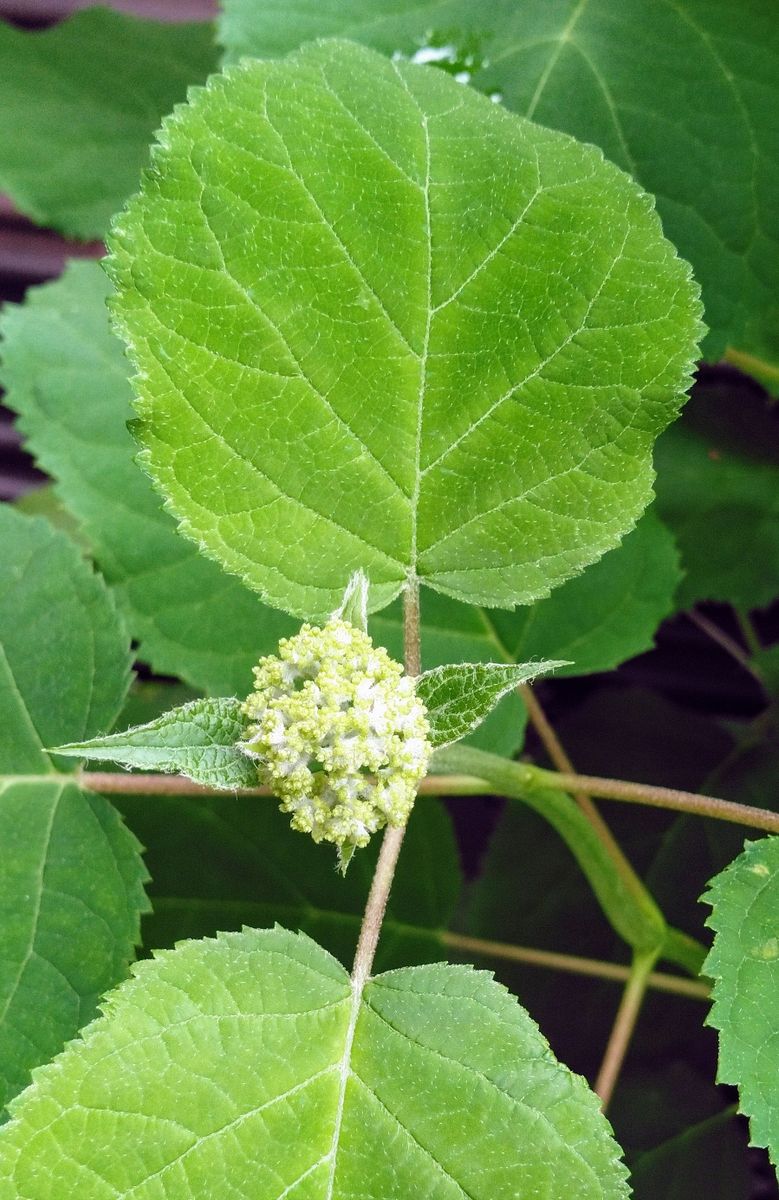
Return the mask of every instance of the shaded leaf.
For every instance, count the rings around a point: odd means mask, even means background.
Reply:
[[[662,232],[649,198],[591,147],[516,118],[439,72],[391,62],[346,42],[319,43],[280,63],[246,62],[210,83],[167,121],[143,188],[114,225],[110,269],[120,291],[113,310],[137,369],[140,457],[188,535],[278,607],[312,618],[337,606],[346,576],[361,567],[370,575],[374,608],[395,597],[412,571],[436,589],[471,602],[508,606],[535,599],[617,543],[650,498],[650,444],[680,406],[700,331],[696,287]]]
[[[720,1038],[718,1081],[739,1086],[740,1110],[749,1116],[752,1143],[767,1147],[775,1165],[779,1162],[779,1109],[775,1085],[779,1072],[779,1044],[775,1035],[779,1018],[779,838],[766,838],[747,844],[743,854],[712,881],[704,898],[713,908],[708,922],[715,931],[714,945],[704,965],[704,973],[715,981],[709,1023],[718,1029]]]
[[[0,542],[4,550],[0,562],[0,776],[53,771],[53,767],[43,749],[74,737],[85,738],[111,726],[124,701],[130,679],[129,641],[111,597],[102,580],[94,574],[70,540],[41,519],[27,518],[6,505],[0,507]]]
[[[211,25],[162,24],[134,19],[100,7],[76,14],[48,31],[29,33],[0,22],[0,187],[11,194],[17,207],[33,219],[82,238],[102,237],[114,212],[138,185],[140,171],[148,156],[148,144],[163,115],[184,98],[188,85],[203,82],[216,63]]]
[[[537,1029],[513,998],[484,974],[443,964],[404,969],[374,978],[356,995],[343,968],[314,942],[278,929],[222,935],[216,942],[191,942],[136,968],[136,978],[113,995],[103,1017],[50,1068],[39,1071],[35,1085],[14,1108],[14,1122],[0,1136],[0,1197],[40,1197],[77,1188],[82,1198],[158,1194],[188,1199],[214,1188],[271,1199],[293,1191],[312,1196],[460,1196],[499,1200],[535,1190],[549,1197],[626,1197],[625,1172],[596,1101],[583,1083],[555,1061]],[[153,1123],[155,1137],[143,1142],[143,1153],[125,1151]]]
[[[557,657],[570,660],[559,665],[556,675],[571,676],[610,670],[652,647],[658,624],[674,610],[674,596],[682,576],[673,537],[650,509],[617,548],[533,606],[519,608],[512,613],[496,610],[484,614],[512,660]]]
[[[111,286],[96,263],[72,263],[60,281],[30,290],[24,306],[8,306],[2,316],[2,382],[9,391],[5,401],[18,412],[27,447],[56,482],[57,494],[81,523],[103,572],[112,585],[135,638],[139,641],[138,658],[151,664],[157,673],[174,675],[216,695],[243,694],[251,687],[251,669],[262,653],[273,652],[280,637],[294,633],[295,623],[263,605],[234,578],[228,576],[179,535],[146,478],[133,461],[137,449],[125,425],[131,413],[127,363],[121,345],[109,329],[105,301]]]
[[[655,196],[666,233],[691,262],[702,285],[710,334],[705,344],[707,358],[716,362],[728,343],[746,352],[735,360],[775,389],[779,386],[779,78],[779,29],[772,6],[761,0],[676,0],[666,5],[627,0],[615,11],[612,0],[564,0],[551,6],[547,0],[494,0],[490,5],[454,0],[432,6],[424,0],[322,0],[314,6],[301,0],[224,0],[220,34],[230,62],[244,54],[267,56],[283,54],[314,37],[344,35],[385,52],[428,61],[433,57],[449,71],[464,72],[474,85],[517,112],[595,144]]]
[[[41,776],[39,783],[31,779],[0,782],[0,840],[3,846],[3,868],[0,872],[0,1102],[2,1106],[29,1082],[31,1068],[49,1060],[94,1016],[99,997],[124,977],[140,937],[140,914],[148,908],[142,885],[146,877],[137,840],[127,831],[115,809],[100,796],[87,793],[65,779]]]
[[[518,664],[484,663],[464,663],[445,665],[422,674],[417,681],[417,693],[425,705],[430,726],[430,740],[434,748],[443,747],[461,739],[478,726],[505,695],[522,684],[557,669],[561,664],[555,661]]]
[[[728,384],[696,388],[681,420],[664,434],[656,446],[657,512],[674,532],[680,549],[685,575],[678,592],[678,606],[686,608],[701,600],[727,601],[747,610],[769,604],[779,591],[779,416],[762,395],[745,394]]]
[[[166,713],[149,723],[85,742],[56,747],[56,753],[93,761],[112,762],[145,771],[160,771],[184,775],[203,785],[227,790],[256,786],[258,782],[257,767],[236,748],[247,728],[241,709],[241,701],[233,698],[197,699]]]
[[[0,506],[0,751],[0,842],[4,848],[0,878],[0,1105],[29,1081],[29,1070],[58,1052],[93,1014],[98,997],[122,978],[139,937],[139,916],[146,906],[142,884],[146,876],[137,844],[107,800],[84,792],[57,771],[43,747],[69,736],[86,736],[110,725],[123,702],[129,679],[129,643],[109,593],[66,536],[39,519],[26,518],[8,506]]]
[[[685,1200],[697,1194],[712,1200],[750,1200],[754,1193],[746,1152],[746,1141],[741,1124],[730,1111],[726,1111],[699,1123],[654,1149],[639,1156],[633,1166],[632,1181],[634,1200]]]
[[[351,966],[381,839],[377,838],[353,857],[345,878],[337,874],[332,850],[291,829],[288,815],[280,812],[274,799],[219,798],[158,796],[153,798],[119,795],[115,799],[127,822],[146,847],[146,859],[152,879],[149,891],[154,910],[143,922],[143,941],[148,950],[174,946],[181,938],[211,936],[220,931],[267,924],[278,920],[315,938],[347,967]],[[408,826],[375,961],[378,969],[422,963],[445,955],[438,931],[448,928],[459,897],[462,879],[451,823],[443,804],[431,796],[418,799]]]

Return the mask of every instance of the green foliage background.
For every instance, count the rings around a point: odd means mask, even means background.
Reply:
[[[248,925],[302,928],[348,967],[376,852],[356,857],[345,880],[263,800],[93,795],[65,778],[73,763],[46,750],[153,720],[181,703],[212,714],[212,698],[246,694],[253,662],[298,625],[185,539],[133,459],[130,368],[106,318],[107,280],[97,263],[80,262],[3,313],[1,379],[27,445],[54,485],[27,503],[44,521],[3,510],[0,576],[0,820],[7,863],[0,879],[0,1069],[6,1101],[94,1015],[97,1000],[123,977],[142,937],[142,952]],[[224,60],[283,55],[314,37],[345,36],[404,64],[428,60],[469,80],[460,95],[477,128],[492,128],[473,90],[548,127],[593,143],[654,196],[665,233],[692,265],[703,290],[706,362],[726,358],[775,392],[779,378],[776,293],[779,28],[768,0],[610,3],[606,0],[436,5],[368,0],[309,5],[225,0],[216,40],[211,26],[159,26],[95,8],[35,36],[0,25],[0,185],[34,221],[82,238],[99,237],[134,190],[159,122]],[[423,665],[565,659],[559,677],[604,673],[650,648],[662,620],[712,600],[754,617],[744,634],[726,609],[703,610],[731,631],[754,683],[751,720],[721,722],[619,679],[586,694],[547,684],[559,735],[579,770],[681,787],[776,808],[776,648],[754,636],[772,628],[761,612],[779,592],[776,415],[763,394],[724,372],[703,377],[684,413],[656,442],[656,503],[612,550],[648,497],[648,445],[674,413],[663,407],[626,456],[641,467],[597,539],[581,528],[562,570],[532,574],[538,547],[502,596],[533,601],[511,612],[462,602],[497,598],[450,577],[423,598]],[[413,816],[381,942],[379,970],[475,955],[457,948],[457,935],[619,963],[626,959],[575,859],[546,820],[515,799],[499,809],[463,872],[451,818],[468,847],[469,800],[423,800]],[[738,1085],[755,1141],[776,1147],[774,963],[775,886],[755,910],[748,887],[774,844],[744,846],[741,830],[711,821],[609,808],[608,823],[670,923],[707,944],[699,895],[710,878],[716,942],[706,968],[716,981],[712,1022],[722,1034],[721,1079]],[[744,1127],[713,1080],[714,1037],[698,999],[651,992],[610,1112],[640,1198],[698,1194],[748,1200]],[[563,1062],[593,1079],[619,1000],[615,983],[555,972],[500,956],[479,958],[522,1000]],[[419,270],[411,190],[397,199],[374,259],[360,262],[375,300],[386,307],[399,278]],[[28,1195],[42,1143],[23,1143],[52,1102],[54,1074],[44,1072],[0,1153],[0,1196]],[[217,170],[236,171],[245,146],[199,155],[183,114],[169,124],[168,166],[178,173],[169,206],[191,203]],[[87,1041],[121,1057],[122,1025],[149,1018],[154,979],[190,966],[175,956],[144,968]],[[403,118],[387,82],[394,70],[358,53],[338,87],[377,92],[376,129]],[[472,736],[479,746],[511,757],[523,747],[526,711],[514,695]],[[591,151],[581,151],[600,197],[604,252],[619,208],[638,192]],[[331,114],[312,112],[298,96],[310,141],[284,145],[312,187],[322,182],[312,143],[338,131]],[[364,194],[364,227],[342,216],[325,222],[352,254],[364,252],[379,198]],[[137,200],[128,226],[167,254],[176,226]],[[371,336],[398,323],[412,347],[431,325],[404,285],[405,312],[371,326]],[[502,259],[493,281],[499,300],[482,332],[510,317],[519,278]],[[405,414],[374,442],[385,467],[402,474]],[[217,313],[226,296],[210,287],[203,296],[202,345],[225,349]],[[372,615],[373,635],[399,655],[402,623],[397,602]],[[195,99],[196,120],[235,122],[229,99],[213,88]],[[163,290],[175,323],[193,299],[193,275],[169,276]],[[582,410],[580,359],[552,381],[574,415]],[[592,1195],[625,1194],[602,1131],[591,1134],[607,1180]],[[531,430],[522,452],[564,453],[567,433],[552,427]],[[207,543],[201,504],[188,484],[171,505]],[[548,153],[549,173],[566,141],[527,130],[513,146]],[[379,518],[366,507],[363,531],[389,528],[394,555],[409,508],[387,525],[389,494]],[[547,1189],[560,1147],[545,1141],[530,1168]],[[552,485],[548,528],[584,501]],[[185,985],[206,989],[207,955],[241,949],[240,939],[201,944],[204,970]],[[73,1120],[53,1141],[65,1155],[83,1153],[83,1127]],[[653,374],[639,331],[628,352],[640,388]],[[454,86],[431,68],[418,92],[431,104]],[[131,657],[172,681],[128,686]],[[548,280],[535,292],[542,311],[562,300],[564,280]],[[473,387],[483,393],[504,334],[502,323]],[[439,1177],[408,1152],[407,1167],[432,1195]],[[161,478],[164,440],[147,415],[146,440]],[[286,583],[270,599],[301,612],[312,605]],[[238,412],[235,431],[242,445],[269,432]],[[228,391],[246,375],[220,364],[208,386]],[[457,239],[453,235],[439,272],[457,288]],[[468,147],[452,144],[451,180],[467,178]],[[135,272],[131,285],[159,307],[154,275]],[[239,571],[267,595],[267,561]],[[679,325],[669,313],[667,346],[656,333],[649,350],[666,357]],[[498,1196],[505,1181],[480,1162],[485,1195]],[[150,344],[146,308],[122,316]],[[478,448],[481,462],[501,455],[503,431]],[[334,449],[309,443],[307,468],[316,470]],[[496,1014],[508,1002],[493,984],[478,983]],[[447,521],[472,515],[467,483]],[[48,1187],[59,1180],[58,1150],[46,1158]],[[232,260],[238,267],[248,239],[243,219]],[[158,341],[180,365],[179,343],[171,333]],[[126,1167],[140,1178],[161,1167],[148,1160]],[[488,201],[498,185],[479,180],[472,194]],[[610,358],[602,321],[591,346]],[[569,1076],[554,1064],[549,1079],[567,1089]],[[135,353],[147,374],[160,354]],[[460,237],[465,217],[453,201],[452,221]],[[391,225],[402,210],[410,242]],[[295,353],[309,354],[304,321]],[[342,557],[324,611],[341,585]],[[301,239],[283,265],[300,265]],[[376,397],[387,362],[377,357]],[[510,1037],[538,1037],[519,1023]],[[544,597],[551,584],[592,562]],[[683,353],[673,376],[683,388]],[[309,312],[316,293],[299,293]]]

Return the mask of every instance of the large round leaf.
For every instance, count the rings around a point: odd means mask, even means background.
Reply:
[[[33,1087],[13,1106],[14,1121],[0,1135],[0,1200],[78,1196],[80,1200],[201,1200],[205,1195],[250,1200],[403,1200],[418,1196],[438,1200],[509,1200],[533,1196],[543,1200],[620,1200],[627,1195],[624,1171],[609,1129],[585,1083],[556,1062],[533,1022],[504,989],[471,968],[437,964],[388,972],[355,992],[343,967],[314,942],[279,928],[222,935],[216,942],[190,942],[136,968],[136,978],[116,992],[99,1020],[51,1066],[40,1071]]]
[[[281,609],[316,617],[335,607],[350,571],[363,567],[374,582],[372,607],[387,603],[410,575],[465,601],[507,606],[535,599],[615,545],[650,498],[652,440],[674,416],[687,383],[700,329],[698,297],[687,266],[664,239],[650,199],[596,150],[516,117],[438,72],[390,61],[349,43],[323,41],[281,62],[246,62],[213,80],[167,122],[143,189],[114,226],[112,272],[121,292],[114,311],[137,366],[142,458],[187,534]]]

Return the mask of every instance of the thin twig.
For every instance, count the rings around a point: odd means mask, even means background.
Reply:
[[[723,361],[732,365],[748,375],[755,376],[759,379],[766,376],[779,381],[779,370],[776,365],[756,356],[729,346],[723,356]]]
[[[572,793],[584,789],[588,794],[604,799],[635,803],[690,813],[759,829],[779,834],[779,813],[704,795],[658,786],[591,776],[548,771],[536,768],[541,778],[550,785]]]
[[[762,651],[763,647],[754,624],[748,612],[742,610],[734,606],[732,607],[743,638],[749,652],[752,657],[759,655]]]
[[[762,679],[758,671],[752,663],[749,656],[738,642],[702,613],[692,609],[687,615],[690,621],[700,629],[717,644],[757,680],[762,683]]]
[[[647,990],[648,980],[657,957],[656,952],[634,956],[629,976],[609,1039],[602,1063],[593,1089],[601,1100],[602,1107],[605,1111],[613,1095]]]
[[[453,949],[489,958],[495,958],[548,968],[585,976],[620,982],[627,982],[631,975],[631,968],[625,965],[568,954],[525,947],[466,935],[450,931],[442,931],[437,935],[443,944]],[[647,978],[648,986],[656,990],[707,1001],[710,997],[710,986],[704,981],[683,978],[666,973],[652,971]]]

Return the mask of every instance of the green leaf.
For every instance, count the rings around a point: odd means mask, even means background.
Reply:
[[[483,610],[461,603],[439,593],[429,590],[421,595],[421,621],[422,667],[427,670],[461,660],[490,662],[503,653],[485,622]],[[511,758],[521,748],[527,717],[524,706],[518,694],[510,694],[504,700],[469,737],[468,741]],[[375,641],[385,646],[398,661],[403,660],[403,605],[398,599],[391,606],[370,617],[370,631]]]
[[[635,1200],[687,1200],[697,1194],[711,1200],[750,1200],[754,1193],[754,1185],[747,1159],[744,1133],[739,1122],[735,1120],[731,1109],[693,1126],[654,1149],[639,1156],[633,1167],[632,1181]]]
[[[749,1116],[752,1144],[767,1147],[775,1165],[779,1163],[779,1106],[775,1085],[779,1071],[779,1046],[776,1035],[779,1009],[779,837],[747,843],[744,851],[727,869],[713,879],[704,898],[714,909],[707,923],[716,931],[713,947],[702,971],[714,980],[712,1009],[707,1022],[718,1029],[720,1046],[718,1081],[739,1086],[740,1110]]]
[[[273,652],[280,638],[296,631],[295,623],[261,604],[238,580],[228,576],[180,535],[133,458],[137,449],[125,425],[131,414],[127,363],[119,340],[110,332],[105,302],[111,288],[97,263],[72,263],[58,282],[31,289],[23,306],[7,306],[2,318],[2,381],[8,392],[4,400],[20,414],[19,426],[39,464],[57,480],[57,494],[79,521],[139,643],[138,656],[158,673],[178,676],[215,695],[241,694],[250,690],[252,669],[261,654]]]
[[[350,968],[381,841],[377,839],[353,858],[345,878],[335,872],[332,850],[291,829],[288,815],[280,812],[274,799],[216,798],[167,796],[145,797],[122,794],[114,799],[130,826],[146,848],[146,859],[152,879],[149,891],[154,910],[143,922],[143,941],[146,948],[172,947],[183,938],[213,936],[219,931],[266,925],[276,920],[309,934]],[[450,818],[440,800],[427,796],[418,800],[409,822],[390,897],[375,962],[379,969],[423,963],[447,954],[439,932],[449,927],[460,896],[462,876]]]
[[[98,998],[125,976],[135,946],[140,942],[140,914],[148,908],[142,885],[146,877],[138,843],[123,825],[116,810],[100,796],[84,792],[64,778],[51,779],[41,775],[39,782],[31,778],[0,783],[0,840],[3,846],[3,869],[0,875],[0,1102],[2,1106],[29,1082],[31,1069],[53,1057],[95,1015]]]
[[[678,606],[686,608],[701,600],[723,600],[745,609],[768,605],[779,591],[779,452],[776,435],[776,415],[763,396],[745,394],[728,384],[696,388],[682,419],[664,434],[656,446],[657,512],[675,533],[686,573],[678,593]]]
[[[383,52],[426,60],[433,48],[446,70],[464,72],[476,87],[501,99],[509,109],[601,147],[606,155],[655,195],[666,233],[692,265],[702,286],[710,334],[705,344],[707,358],[716,362],[728,343],[750,353],[738,355],[739,364],[776,388],[779,383],[779,222],[779,25],[765,0],[743,0],[737,6],[720,0],[676,0],[665,5],[626,0],[616,14],[612,0],[494,0],[490,5],[454,0],[432,6],[425,0],[325,0],[313,6],[300,0],[223,0],[221,38],[231,62],[244,55],[278,56],[317,36],[345,35]]]
[[[39,519],[30,519],[3,505],[0,509],[0,735],[0,843],[3,847],[3,869],[0,873],[0,1101],[2,1105],[28,1082],[30,1069],[54,1055],[94,1013],[97,997],[123,977],[139,935],[139,916],[146,906],[142,884],[146,876],[137,844],[107,800],[84,792],[57,771],[43,748],[68,736],[87,736],[110,725],[123,702],[129,680],[129,643],[109,593],[66,536]]]
[[[182,774],[203,785],[228,790],[256,786],[258,782],[256,765],[237,749],[237,743],[245,733],[246,723],[241,711],[241,701],[234,698],[197,699],[166,713],[149,723],[85,742],[67,744],[56,748],[56,753],[93,761],[107,761],[146,771],[159,771]]]
[[[442,964],[404,969],[376,977],[355,994],[344,968],[313,942],[279,928],[224,935],[215,942],[191,942],[136,968],[136,977],[112,996],[103,1017],[51,1067],[38,1073],[35,1085],[14,1108],[14,1122],[0,1136],[0,1198],[78,1193],[81,1198],[165,1196],[177,1200],[217,1191],[274,1199],[285,1194],[328,1197],[416,1195],[501,1200],[533,1191],[546,1197],[611,1198],[628,1196],[625,1173],[603,1117],[586,1085],[556,1062],[533,1022],[506,991],[481,972]]]
[[[515,660],[555,657],[570,660],[558,666],[557,675],[571,676],[611,670],[623,662],[651,648],[660,622],[674,611],[674,597],[682,575],[673,537],[650,509],[618,547],[534,606],[519,608],[513,613],[496,610],[484,614],[508,658]]]
[[[148,157],[148,144],[163,115],[185,96],[188,85],[203,82],[215,65],[216,56],[211,25],[160,24],[131,18],[100,8],[82,12],[44,32],[23,32],[2,21],[0,25],[0,188],[10,193],[17,207],[41,224],[48,224],[80,238],[102,237],[114,212],[137,187],[140,171]]]
[[[27,518],[6,505],[0,507],[0,543],[4,549],[0,563],[0,779],[16,774],[36,774],[54,770],[43,748],[74,738],[84,738],[110,727],[122,706],[130,680],[129,640],[108,591],[67,537],[40,519]]]
[[[478,726],[505,695],[522,684],[558,668],[563,664],[554,661],[518,664],[482,663],[465,663],[446,665],[424,673],[417,682],[417,693],[427,708],[431,744],[438,749],[461,739]]]
[[[360,567],[371,576],[373,607],[390,602],[414,571],[431,587],[470,602],[509,606],[537,598],[615,545],[650,499],[650,444],[675,414],[687,385],[700,327],[696,287],[662,232],[650,199],[592,148],[513,116],[439,72],[391,62],[350,43],[319,43],[280,63],[248,62],[213,80],[167,121],[142,190],[114,224],[110,266],[120,292],[113,310],[137,369],[140,457],[189,536],[278,607],[308,617],[325,615],[339,603],[344,578]]]

